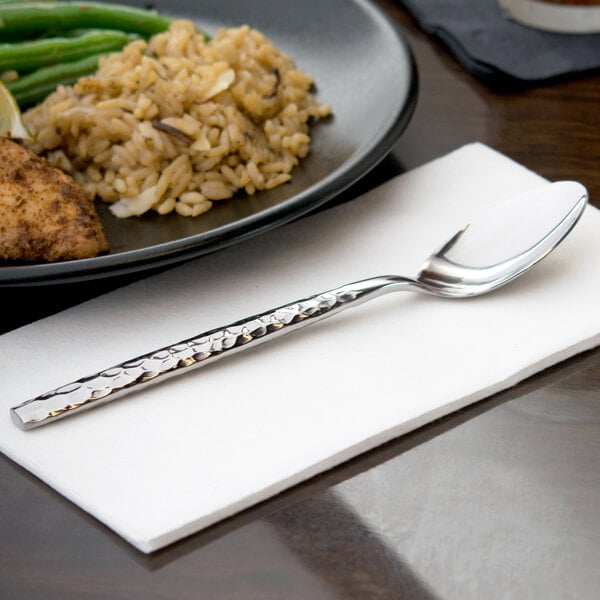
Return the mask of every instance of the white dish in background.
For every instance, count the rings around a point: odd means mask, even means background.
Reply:
[[[594,4],[573,0],[568,3],[557,2],[552,0],[497,0],[500,6],[506,16],[520,23],[534,28],[557,33],[588,34],[600,32],[600,0],[592,0]]]

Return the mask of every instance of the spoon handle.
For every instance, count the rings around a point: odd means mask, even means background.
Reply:
[[[204,333],[127,361],[60,387],[11,408],[11,418],[20,429],[28,430],[105,403],[148,385],[205,365],[223,357],[267,341],[363,303],[384,293],[402,287],[413,287],[413,280],[393,276],[381,276],[354,282],[268,311]]]

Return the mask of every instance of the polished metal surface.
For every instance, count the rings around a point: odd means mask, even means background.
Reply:
[[[466,298],[487,293],[504,285],[520,276],[552,251],[572,229],[582,214],[588,199],[586,188],[576,182],[557,182],[542,186],[498,205],[478,222],[470,224],[456,234],[428,259],[415,278],[393,275],[374,277],[345,285],[212,330],[124,362],[31,399],[11,409],[11,418],[20,429],[29,430],[106,403],[141,387],[210,363],[223,357],[257,345],[393,291],[417,291],[445,298]],[[495,255],[495,261],[488,265],[474,265],[487,255]],[[534,214],[542,231],[530,225],[528,218]],[[450,260],[451,255],[465,257],[463,264]],[[502,241],[506,246],[499,254],[496,245]]]

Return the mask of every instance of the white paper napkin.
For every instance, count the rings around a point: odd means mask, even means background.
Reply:
[[[443,300],[412,293],[389,295],[305,329],[83,414],[25,433],[10,422],[9,407],[62,384],[150,350],[282,304],[362,277],[391,273],[415,275],[426,257],[482,208],[545,182],[542,178],[484,145],[471,144],[387,183],[352,202],[277,229],[239,245],[180,266],[0,337],[0,450],[144,552],[151,552],[216,522],[377,445],[511,385],[548,366],[596,345],[600,342],[600,212],[590,206],[566,242],[524,278],[492,294],[469,300]]]

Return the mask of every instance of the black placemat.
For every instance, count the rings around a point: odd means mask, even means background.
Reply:
[[[579,76],[600,70],[600,34],[567,34],[547,32],[522,25],[507,18],[501,10],[496,0],[398,0],[411,13],[425,31],[441,40],[468,71],[490,84],[524,84],[531,85],[545,83],[561,78]]]

